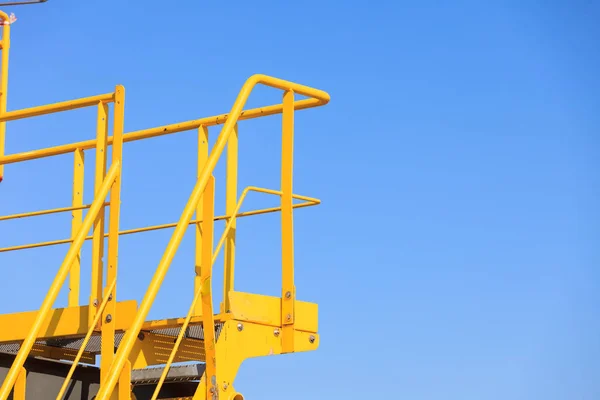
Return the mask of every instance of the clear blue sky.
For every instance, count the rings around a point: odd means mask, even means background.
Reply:
[[[322,198],[323,206],[295,212],[297,290],[300,299],[319,303],[321,344],[319,351],[249,361],[242,369],[235,385],[249,399],[277,399],[284,391],[289,399],[571,399],[600,398],[600,279],[598,241],[600,61],[598,50],[600,8],[589,1],[553,2],[378,2],[337,1],[178,2],[50,1],[44,5],[13,8],[18,20],[13,27],[10,71],[9,110],[107,92],[117,84],[126,85],[126,131],[228,112],[244,80],[254,73],[268,74],[327,90],[333,98],[328,106],[297,113],[294,191]],[[175,221],[191,191],[195,174],[195,132],[125,145],[122,228]],[[0,192],[1,214],[69,205],[71,156],[8,167]],[[241,220],[236,289],[276,295],[279,289],[279,215]],[[0,255],[2,271],[1,312],[37,309],[66,251],[65,246]],[[279,117],[240,123],[241,185],[279,186]],[[8,124],[7,152],[11,153],[90,138],[94,135],[94,110],[88,110]],[[170,235],[170,230],[121,239],[119,299],[140,299]],[[150,317],[184,316],[192,296],[193,236],[190,231],[177,256]],[[2,246],[69,236],[70,216],[61,215],[1,224],[0,237]],[[279,101],[280,92],[259,89],[251,98],[250,107]],[[219,197],[217,212],[223,212],[223,163],[217,170]],[[254,195],[247,207],[275,205],[275,199]],[[92,177],[94,155],[88,154],[86,172]],[[92,180],[87,180],[86,201],[91,201]],[[220,295],[221,273],[213,285]],[[84,262],[89,263],[89,245],[85,245]]]

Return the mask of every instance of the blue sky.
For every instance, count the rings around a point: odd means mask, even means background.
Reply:
[[[597,171],[600,85],[598,48],[600,7],[589,2],[414,2],[305,1],[301,2],[179,2],[51,1],[43,5],[13,8],[18,20],[13,27],[8,105],[14,109],[112,91],[116,84],[126,85],[126,131],[228,112],[243,82],[253,73],[263,73],[327,90],[333,98],[328,106],[296,113],[295,192],[323,199],[320,207],[296,211],[296,285],[300,299],[319,303],[321,346],[316,352],[251,360],[241,370],[235,385],[249,399],[308,399],[408,398],[413,399],[597,399],[600,395],[600,294],[597,209],[600,181]],[[125,145],[121,227],[128,228],[177,220],[196,177],[194,131]],[[72,157],[63,156],[8,167],[0,191],[1,214],[69,205]],[[279,293],[279,215],[242,219],[238,231],[237,290],[275,295]],[[4,284],[0,296],[1,313],[37,309],[67,249],[63,246],[0,255],[3,278],[20,283]],[[279,187],[280,116],[240,123],[240,186]],[[94,137],[93,109],[8,123],[7,152],[12,153]],[[121,238],[119,299],[140,299],[169,238],[170,230]],[[152,319],[184,315],[192,296],[193,232],[185,238],[151,314]],[[1,224],[0,246],[67,237],[70,231],[70,216],[60,215]],[[280,100],[280,92],[262,89],[253,94],[248,106],[269,105]],[[224,168],[221,162],[217,170],[218,213],[224,210]],[[275,199],[255,194],[248,202],[248,208],[274,206]],[[86,173],[92,178],[94,154],[86,155]],[[218,295],[222,283],[220,261],[214,287]],[[91,201],[93,182],[86,180],[86,201]],[[89,243],[84,249],[83,261],[89,263]],[[56,305],[67,303],[64,292]]]

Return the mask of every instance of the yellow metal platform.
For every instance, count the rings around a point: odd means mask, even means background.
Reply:
[[[326,92],[288,81],[263,75],[254,75],[246,81],[229,113],[126,133],[124,132],[125,88],[119,85],[110,93],[7,112],[8,57],[10,46],[10,27],[8,15],[0,11],[2,22],[0,100],[0,180],[9,178],[15,163],[73,153],[73,202],[65,207],[0,216],[0,230],[2,221],[59,213],[72,213],[72,236],[51,241],[0,248],[0,253],[68,243],[69,248],[39,309],[32,311],[15,310],[13,314],[0,315],[0,352],[14,358],[0,389],[0,400],[6,400],[10,395],[20,400],[30,393],[25,366],[37,358],[68,361],[69,370],[59,391],[44,391],[43,398],[66,399],[68,383],[80,364],[97,364],[100,376],[96,399],[118,398],[122,400],[132,398],[132,383],[152,380],[155,385],[149,398],[158,399],[163,384],[180,376],[195,382],[194,399],[244,399],[233,387],[240,364],[248,358],[315,350],[319,345],[317,305],[297,300],[294,275],[293,209],[320,204],[320,200],[292,193],[294,111],[325,105],[330,99]],[[177,222],[122,230],[119,224],[122,180],[123,144],[189,130],[198,130],[197,182],[190,182],[191,194]],[[234,291],[236,224],[239,218],[273,212],[281,212],[282,277],[281,298]],[[251,186],[238,191],[238,121],[282,114],[281,188],[274,190]],[[95,138],[16,154],[5,154],[6,122],[84,107],[96,107]],[[121,290],[117,299],[119,238],[123,235],[140,233],[158,229],[172,229],[173,233],[141,302],[130,301]],[[147,321],[148,314],[187,228],[193,228],[196,239],[194,298],[187,315],[166,320]],[[245,103],[256,84],[283,90],[282,103],[244,111]],[[215,166],[226,148],[226,215],[215,215]],[[244,200],[250,191],[278,196],[280,207],[240,212]],[[84,152],[95,152],[94,199],[90,204],[83,204]],[[213,264],[222,249],[224,253],[223,303],[215,310],[212,290]],[[78,304],[82,289],[80,268],[90,268],[89,304]],[[92,241],[92,260],[89,266],[80,263],[81,246],[87,240]],[[56,298],[67,280],[69,287],[68,308],[55,308]],[[213,147],[209,148],[209,127],[223,125]],[[215,247],[214,224],[224,220],[225,228]],[[186,368],[170,369],[176,363],[200,365],[191,376]],[[106,157],[109,145],[112,149],[111,160]],[[108,136],[110,119],[112,123],[112,136]],[[296,101],[298,95],[308,98]]]

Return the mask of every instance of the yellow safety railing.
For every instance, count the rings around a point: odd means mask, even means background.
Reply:
[[[246,81],[226,119],[220,134],[200,173],[197,181],[141,303],[135,317],[120,344],[105,380],[96,396],[97,400],[105,400],[111,395],[146,318],[193,215],[203,196],[203,226],[208,229],[202,231],[202,265],[208,268],[201,268],[201,284],[203,296],[203,310],[202,314],[205,337],[207,397],[217,389],[212,385],[216,380],[214,321],[210,283],[210,266],[212,262],[212,240],[214,212],[214,179],[212,173],[243,111],[243,107],[254,87],[260,84],[284,90],[282,109],[283,114],[282,143],[282,188],[281,192],[282,226],[282,296],[284,300],[282,306],[282,339],[284,351],[293,351],[293,333],[295,296],[293,266],[292,199],[292,165],[294,110],[294,95],[298,94],[310,97],[304,104],[309,107],[326,104],[329,100],[329,96],[326,92],[291,82],[263,75],[254,75]]]
[[[63,398],[68,383],[84,353],[91,336],[101,330],[101,383],[97,400],[107,400],[119,382],[119,398],[129,398],[130,364],[128,358],[187,228],[193,224],[196,229],[196,278],[194,284],[194,297],[153,397],[157,397],[193,315],[200,315],[204,329],[206,394],[208,398],[217,393],[217,360],[212,291],[212,268],[219,252],[224,248],[224,294],[221,312],[228,312],[230,308],[228,293],[233,292],[236,220],[242,217],[281,211],[282,263],[281,319],[282,353],[294,351],[294,333],[296,294],[294,284],[292,209],[320,204],[318,199],[292,194],[294,111],[325,105],[329,100],[329,95],[323,91],[265,75],[254,75],[246,81],[229,113],[136,131],[124,133],[124,88],[120,85],[111,93],[7,112],[8,55],[10,46],[10,24],[4,22],[0,41],[1,59],[0,90],[0,183],[5,176],[4,166],[25,161],[73,153],[73,199],[72,206],[0,216],[0,222],[10,220],[67,212],[72,212],[71,236],[67,238],[0,248],[0,253],[69,243],[67,253],[29,330],[25,335],[13,363],[0,389],[0,400],[6,400],[13,389],[15,399],[23,399],[25,395],[25,372],[23,366],[32,349],[65,281],[69,275],[69,307],[79,306],[81,247],[86,240],[92,240],[91,286],[88,311],[87,328],[76,334],[85,336],[57,398]],[[178,222],[120,230],[120,196],[122,172],[122,149],[124,143],[198,128],[198,177]],[[110,323],[115,317],[119,236],[174,227],[173,233],[146,292],[115,354],[115,324]],[[282,113],[281,191],[248,186],[237,198],[238,121]],[[96,139],[12,154],[5,155],[6,122],[91,106],[97,106]],[[260,84],[284,91],[281,104],[244,110],[244,106],[254,87]],[[215,181],[213,170],[227,146],[226,193],[225,215],[215,216]],[[94,199],[90,204],[83,204],[84,152],[94,148],[96,152]],[[241,212],[241,206],[250,191],[280,196],[281,206]],[[209,154],[208,141],[208,127],[224,124],[216,141]],[[213,251],[214,222],[226,220],[226,228]],[[114,103],[113,136],[108,136],[109,103]],[[108,237],[106,268],[104,268],[104,239]],[[107,163],[107,146],[112,146],[112,161]],[[106,207],[110,207],[107,233],[105,230]],[[0,10],[0,20],[7,22],[10,18]],[[307,96],[307,99],[295,100],[296,95]],[[105,271],[109,286],[103,285]],[[304,201],[293,205],[294,199]]]
[[[115,92],[111,93],[47,105],[0,113],[0,124],[13,120],[76,109],[95,105],[98,109],[96,132],[96,138],[93,142],[97,152],[95,198],[90,205],[76,204],[70,207],[4,216],[0,220],[29,217],[67,211],[80,212],[84,209],[89,209],[84,220],[73,218],[71,245],[44,299],[31,328],[21,344],[18,352],[0,388],[0,400],[6,400],[16,382],[20,379],[19,375],[43,325],[50,312],[66,279],[69,274],[71,278],[69,301],[70,305],[77,305],[79,294],[79,255],[87,234],[93,227],[92,291],[90,296],[96,303],[102,289],[102,264],[104,233],[104,213],[106,205],[112,205],[109,224],[109,267],[107,275],[109,280],[116,280],[116,256],[118,232],[121,166],[124,109],[124,87],[117,86]],[[83,176],[77,176],[83,169],[83,153],[81,149],[75,149],[75,173],[74,200],[83,201]],[[110,168],[106,172],[106,156],[108,133],[108,103],[114,103],[113,152]],[[101,313],[90,306],[89,313],[92,318]],[[116,299],[115,287],[106,295]],[[110,192],[110,200],[107,204],[105,200]],[[0,165],[3,165],[4,157],[0,157]],[[3,64],[3,74],[7,64]],[[3,36],[3,43],[8,37]]]
[[[43,322],[50,311],[69,272],[70,267],[78,253],[84,241],[85,233],[90,230],[102,207],[103,200],[108,194],[120,172],[120,163],[118,162],[112,165],[105,179],[100,188],[99,194],[94,201],[65,258],[39,310],[38,315],[28,335],[22,343],[20,348],[0,390],[0,399],[6,399],[35,341]]]
[[[64,380],[63,384],[55,400],[61,400],[63,397],[67,389],[71,379],[79,362],[94,331],[96,330],[101,317],[104,310],[109,301],[113,298],[107,295],[105,295],[103,300],[83,340],[77,354],[72,363],[68,373]],[[116,279],[114,279],[107,289],[106,293],[112,292],[116,285]]]
[[[188,312],[180,329],[179,333],[162,372],[152,397],[151,400],[156,400],[162,387],[177,353],[191,319],[195,312],[196,304],[203,294],[202,285],[195,290],[194,297]],[[243,192],[234,209],[233,216],[229,219],[212,256],[207,275],[209,280],[206,286],[210,285],[210,278],[212,275],[212,268],[235,222],[240,209],[247,195],[250,191],[282,196],[283,192],[256,187],[247,187]],[[292,198],[300,200],[304,200],[306,205],[316,205],[320,204],[320,200],[310,197],[292,194]],[[205,199],[211,199],[211,194],[209,189],[204,192]],[[207,364],[209,359],[208,352],[206,356]],[[229,289],[225,287],[226,292]],[[205,324],[205,331],[207,329]]]

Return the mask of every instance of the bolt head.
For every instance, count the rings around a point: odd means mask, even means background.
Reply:
[[[238,323],[237,326],[238,331],[242,331],[243,329],[243,325],[242,323]]]
[[[287,291],[285,294],[286,299],[290,299],[292,296],[290,291]]]
[[[291,321],[292,317],[292,316],[291,314],[287,314],[286,316],[286,320],[289,321]]]
[[[93,304],[94,307],[97,307],[98,305],[98,300],[96,299],[94,299],[92,304]]]
[[[279,329],[275,329],[274,332],[274,336],[277,337],[280,335],[280,331]]]
[[[112,321],[112,317],[111,314],[108,314],[106,317],[106,322],[109,323]]]
[[[315,342],[316,338],[314,335],[310,335],[309,340],[310,343],[313,344]]]

